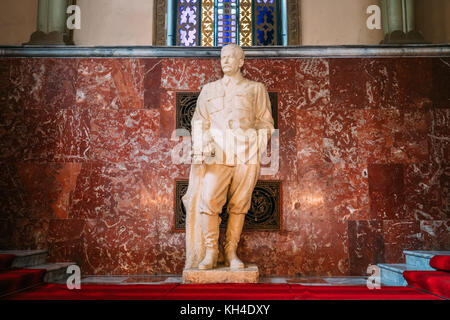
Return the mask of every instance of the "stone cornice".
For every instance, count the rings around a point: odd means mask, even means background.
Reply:
[[[244,49],[247,58],[326,58],[379,57],[450,57],[450,45],[404,45],[400,46],[388,45],[380,45],[376,46],[306,46],[284,47],[280,46],[268,47],[249,47]],[[204,58],[217,57],[220,55],[220,48],[200,47],[192,48],[170,47],[142,46],[113,46],[107,47],[93,46],[0,46],[0,57],[103,57],[108,58],[115,57],[119,58],[140,57],[172,57]]]

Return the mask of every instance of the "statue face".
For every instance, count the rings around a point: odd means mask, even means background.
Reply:
[[[230,76],[235,74],[239,72],[244,62],[244,61],[240,56],[237,50],[229,49],[225,49],[228,47],[224,47],[224,48],[221,53],[221,63],[222,69],[225,75],[229,75]]]

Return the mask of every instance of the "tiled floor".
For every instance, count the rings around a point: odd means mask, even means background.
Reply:
[[[118,284],[122,285],[141,284],[157,284],[178,283],[182,283],[182,279],[181,275],[161,275],[157,276],[141,275],[135,275],[131,276],[89,276],[82,278],[81,282],[84,284]],[[321,286],[366,285],[367,277],[361,277],[350,276],[346,277],[271,277],[265,277],[260,279],[259,283],[268,283],[281,284],[283,283]]]

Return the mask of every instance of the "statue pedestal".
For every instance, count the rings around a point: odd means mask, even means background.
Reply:
[[[258,283],[259,273],[257,265],[249,265],[242,269],[230,269],[229,267],[221,266],[219,265],[217,268],[209,270],[189,269],[185,269],[183,272],[183,283]]]

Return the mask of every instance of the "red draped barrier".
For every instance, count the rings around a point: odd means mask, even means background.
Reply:
[[[433,268],[438,270],[450,272],[450,256],[439,255],[435,255],[430,261],[430,266]]]
[[[11,293],[15,291],[27,288],[43,283],[44,276],[47,270],[41,269],[12,269],[7,271],[0,274],[0,295]]]
[[[450,273],[441,271],[404,271],[403,276],[407,282],[410,286],[424,290],[438,295],[446,298],[450,299]]]
[[[15,255],[9,254],[0,254],[0,272],[5,270],[9,268],[10,268],[15,257]]]

